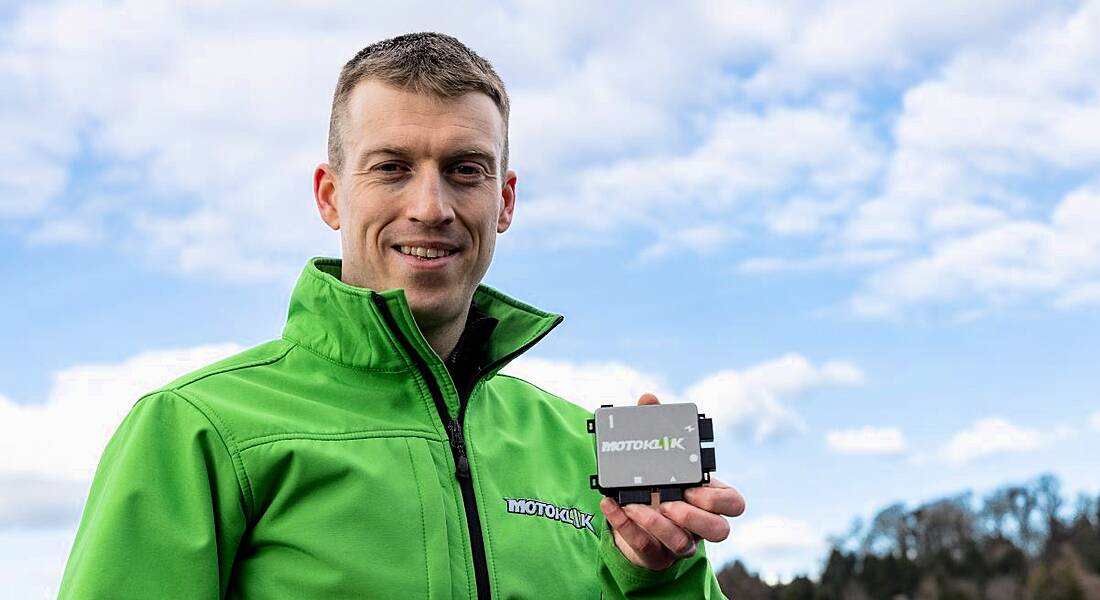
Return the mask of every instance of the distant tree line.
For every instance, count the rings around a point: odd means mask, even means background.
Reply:
[[[850,533],[831,539],[832,549],[817,580],[802,575],[785,584],[768,585],[738,561],[724,567],[717,576],[727,597],[740,600],[1100,600],[1100,497],[1079,496],[1070,508],[1060,494],[1060,483],[1053,475],[1044,475],[1023,484],[1000,487],[977,503],[970,492],[937,500],[911,509],[900,503],[882,508],[869,523],[855,522]]]

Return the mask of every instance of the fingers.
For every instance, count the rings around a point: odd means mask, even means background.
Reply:
[[[682,501],[663,502],[660,506],[660,512],[670,521],[681,528],[711,542],[721,542],[729,536],[730,526],[728,522],[723,516],[711,513]]]
[[[656,540],[637,525],[618,504],[609,498],[605,498],[601,503],[600,507],[612,529],[625,539],[630,546],[641,554],[651,553],[659,549]]]
[[[673,563],[676,557],[657,540],[629,517],[623,508],[610,498],[606,498],[601,501],[600,507],[613,531],[616,544],[625,557],[636,565],[655,570],[662,570]]]
[[[735,489],[717,480],[712,478],[710,483],[700,487],[688,488],[684,494],[684,501],[707,512],[733,517],[737,517],[744,513],[746,506],[743,496]]]
[[[696,550],[696,543],[694,538],[682,528],[650,506],[641,504],[631,504],[621,508],[634,523],[650,535],[665,548],[677,557],[688,557],[694,554]]]
[[[638,406],[649,405],[655,405],[659,404],[659,401],[655,395],[651,393],[644,393],[638,400]]]
[[[638,565],[655,570],[667,568],[678,558],[691,557],[697,550],[697,539],[714,542],[724,541],[730,534],[730,526],[726,518],[741,515],[745,509],[745,502],[739,491],[713,478],[706,486],[685,490],[685,500],[661,503],[657,508],[641,504],[619,505],[610,498],[603,499],[600,506],[614,533],[616,544],[627,558]]]

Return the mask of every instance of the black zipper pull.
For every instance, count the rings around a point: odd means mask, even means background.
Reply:
[[[446,427],[448,434],[450,444],[454,449],[456,469],[456,476],[460,478],[469,478],[470,471],[465,449],[463,432],[461,423],[456,420],[451,420]]]
[[[463,448],[456,460],[456,477],[463,479],[469,479],[470,475],[469,463]]]

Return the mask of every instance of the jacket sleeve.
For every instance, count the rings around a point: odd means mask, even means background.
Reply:
[[[705,542],[700,541],[695,556],[679,560],[663,571],[654,571],[632,564],[621,552],[616,545],[608,524],[604,521],[600,531],[598,546],[599,565],[597,574],[601,588],[601,598],[609,600],[628,599],[696,599],[721,600],[726,598],[721,589],[706,557],[704,549]]]
[[[215,599],[225,596],[234,557],[247,523],[243,464],[205,412],[176,392],[163,390],[140,399],[109,441],[98,466],[60,586],[60,599],[111,598]]]

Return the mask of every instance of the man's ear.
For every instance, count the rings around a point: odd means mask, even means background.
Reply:
[[[513,170],[508,170],[505,175],[503,187],[501,189],[501,208],[498,220],[497,233],[504,233],[509,227],[512,221],[515,203],[517,177]]]
[[[339,203],[339,179],[333,167],[326,163],[320,163],[315,170],[313,180],[313,188],[316,204],[322,220],[334,230],[340,230]]]

